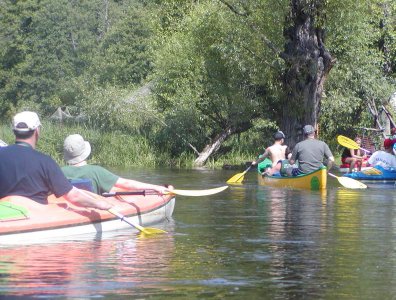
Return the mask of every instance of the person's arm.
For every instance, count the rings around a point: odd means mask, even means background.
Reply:
[[[334,157],[329,147],[325,142],[324,145],[324,154],[328,161],[327,162],[327,171],[331,171],[330,170],[334,164]]]
[[[298,151],[298,145],[300,144],[296,144],[292,151],[291,155],[289,159],[290,166],[291,165],[292,165],[296,163]]]
[[[114,187],[123,189],[128,190],[154,190],[158,192],[160,194],[165,194],[172,190],[174,188],[171,186],[167,187],[163,186],[146,183],[134,180],[122,178],[120,176],[114,186]]]
[[[113,205],[105,200],[98,197],[97,198],[92,195],[81,190],[75,187],[73,187],[67,194],[63,195],[64,198],[69,201],[78,206],[88,207],[95,208],[103,210],[107,210],[113,207]]]
[[[333,156],[331,156],[328,158],[327,167],[327,171],[331,171],[330,170],[333,166],[335,162],[335,160]]]
[[[268,147],[263,154],[262,153],[261,157],[256,160],[252,162],[252,165],[254,165],[258,164],[263,161],[268,157],[269,157],[270,153],[270,151]]]
[[[363,157],[358,154],[360,154],[360,150],[358,149],[350,149],[350,154],[352,158],[363,159]]]

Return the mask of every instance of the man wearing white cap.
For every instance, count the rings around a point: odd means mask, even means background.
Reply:
[[[82,136],[78,134],[71,134],[64,141],[64,159],[68,165],[61,168],[68,179],[90,179],[92,183],[93,192],[100,194],[111,191],[112,188],[120,188],[126,190],[134,190],[139,189],[143,190],[148,189],[157,191],[160,194],[164,194],[174,187],[167,188],[163,186],[151,184],[129,179],[122,178],[114,174],[101,166],[88,164],[86,161],[91,152],[91,147],[89,142],[84,140]]]
[[[297,143],[293,149],[291,157],[289,160],[290,164],[294,164],[298,161],[298,168],[295,168],[287,170],[288,175],[297,176],[301,174],[306,174],[317,170],[323,166],[324,158],[328,159],[327,169],[330,170],[334,162],[334,157],[326,143],[315,138],[315,131],[312,125],[304,125],[303,130],[305,140]]]
[[[16,138],[15,144],[0,148],[0,198],[11,195],[17,195],[26,197],[43,204],[47,204],[47,196],[52,193],[57,197],[63,196],[69,201],[78,205],[107,210],[113,206],[106,201],[101,199],[99,200],[91,196],[72,186],[62,172],[60,168],[52,158],[34,149],[39,139],[41,123],[38,116],[35,112],[25,111],[15,115],[13,119],[13,131]]]

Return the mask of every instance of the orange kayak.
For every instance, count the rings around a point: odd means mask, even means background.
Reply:
[[[5,244],[15,244],[27,242],[35,242],[46,241],[56,238],[79,234],[96,233],[127,228],[138,231],[125,222],[124,222],[109,212],[90,208],[77,207],[64,199],[51,196],[48,199],[49,205],[40,204],[28,198],[19,196],[10,196],[0,199],[0,245]],[[156,195],[121,196],[106,198],[106,200],[114,204],[114,209],[126,217],[130,222],[144,226],[161,222],[172,215],[175,203],[175,199],[173,195],[168,195],[162,196]]]

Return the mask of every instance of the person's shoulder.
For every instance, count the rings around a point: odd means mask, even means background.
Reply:
[[[90,171],[105,173],[111,173],[108,169],[102,166],[93,164],[88,164],[84,166],[86,168],[92,170]]]
[[[33,149],[32,154],[33,155],[45,161],[49,161],[54,162],[56,163],[54,159],[49,155],[35,149]]]
[[[97,170],[108,170],[104,167],[99,165],[93,164],[88,164],[84,166],[84,167]]]

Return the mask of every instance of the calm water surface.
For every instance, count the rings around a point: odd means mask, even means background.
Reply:
[[[0,298],[81,299],[299,299],[396,299],[396,224],[395,185],[370,186],[366,191],[348,190],[339,186],[337,180],[329,178],[329,188],[324,192],[272,188],[257,185],[256,174],[252,172],[246,175],[244,185],[234,185],[224,192],[208,197],[178,197],[172,220],[153,226],[167,230],[168,234],[157,236],[153,238],[139,238],[134,229],[107,233],[101,235],[75,236],[52,243],[7,247],[0,248]],[[114,170],[122,176],[155,183],[171,183],[178,189],[205,189],[219,186],[238,171],[144,170],[123,171]]]

